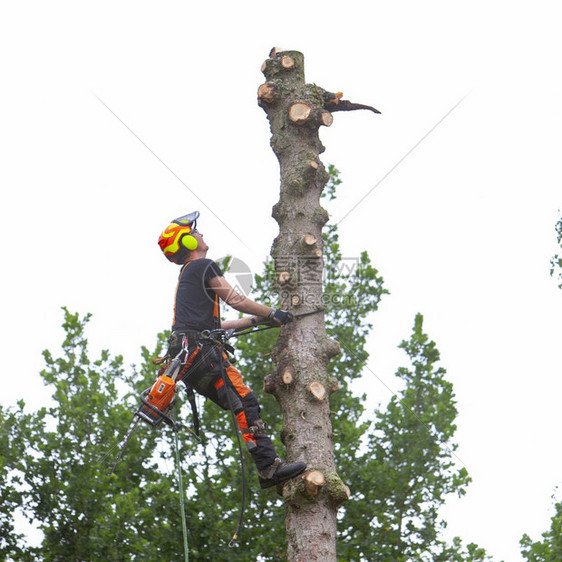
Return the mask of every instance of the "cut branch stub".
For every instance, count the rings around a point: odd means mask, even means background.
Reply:
[[[271,52],[269,58],[265,61],[261,68],[268,81],[277,78],[281,79],[283,83],[290,81],[304,82],[304,56],[298,51],[274,48]]]
[[[271,394],[275,394],[275,378],[273,374],[268,374],[264,379],[264,387],[263,385],[264,392]]]
[[[293,68],[295,64],[295,60],[292,57],[288,56],[283,56],[281,62],[281,64],[284,68],[289,69]]]
[[[324,485],[326,481],[323,473],[317,470],[313,470],[307,474],[303,477],[305,484],[305,488],[307,493],[311,496],[316,496]]]
[[[313,246],[315,245],[317,240],[315,236],[314,235],[309,233],[310,234],[306,234],[303,239],[305,245],[308,246]]]
[[[269,83],[265,83],[260,85],[258,89],[258,102],[261,106],[261,102],[272,103],[275,101],[275,89],[273,85]]]
[[[330,340],[326,351],[327,353],[328,358],[331,358],[336,356],[340,354],[341,352],[341,348],[340,344],[336,341],[334,340]]]
[[[278,282],[281,284],[286,284],[291,278],[291,273],[287,271],[282,271],[278,273]]]
[[[321,120],[323,125],[327,127],[331,126],[333,122],[333,118],[332,114],[328,111],[323,111],[321,114]]]
[[[283,372],[281,376],[281,379],[284,384],[288,385],[292,383],[293,381],[293,373],[290,368],[286,368]]]
[[[321,401],[325,399],[327,394],[325,386],[319,381],[313,381],[308,385],[308,390],[316,400]]]
[[[317,246],[317,240],[316,236],[310,233],[308,233],[300,239],[300,243],[306,252],[315,256],[315,257],[320,258],[322,254],[322,250]]]
[[[301,102],[297,102],[290,106],[289,113],[289,117],[294,123],[301,124],[306,122],[310,119],[312,108],[308,104]]]

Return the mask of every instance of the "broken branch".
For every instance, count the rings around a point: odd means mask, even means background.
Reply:
[[[326,106],[331,112],[342,111],[367,110],[371,111],[377,114],[381,113],[380,111],[371,106],[366,105],[357,103],[350,102],[349,100],[343,100],[341,99],[336,102],[327,103]]]

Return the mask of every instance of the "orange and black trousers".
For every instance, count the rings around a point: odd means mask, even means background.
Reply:
[[[258,470],[262,470],[270,466],[277,456],[272,442],[265,432],[260,415],[261,408],[256,397],[249,387],[245,384],[239,371],[231,364],[226,353],[217,345],[211,342],[199,342],[195,336],[189,336],[189,354],[186,367],[182,372],[181,380],[188,386],[226,410],[232,409],[234,413],[243,438],[252,456]]]

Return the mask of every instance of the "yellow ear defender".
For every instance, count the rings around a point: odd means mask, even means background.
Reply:
[[[189,234],[187,234],[183,236],[181,240],[181,244],[191,251],[196,249],[198,245],[198,242],[196,238]]]

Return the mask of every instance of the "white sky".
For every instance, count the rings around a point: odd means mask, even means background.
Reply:
[[[425,329],[436,342],[458,398],[458,453],[474,480],[463,500],[451,500],[444,511],[450,533],[483,546],[498,560],[520,560],[518,541],[525,531],[536,538],[549,527],[552,494],[562,478],[560,394],[562,390],[560,358],[562,295],[549,275],[549,259],[556,249],[554,226],[561,206],[562,40],[556,2],[285,2],[278,4],[221,1],[193,6],[185,2],[21,2],[3,3],[0,9],[0,156],[2,273],[1,288],[3,380],[16,375],[22,382],[3,386],[2,404],[10,404],[23,394],[33,408],[46,401],[37,372],[43,367],[41,349],[58,349],[62,336],[60,307],[94,315],[88,331],[91,347],[125,354],[126,363],[137,362],[140,345],[152,345],[155,334],[169,326],[177,270],[162,258],[155,240],[170,219],[198,208],[202,214],[199,224],[216,259],[231,252],[259,271],[278,229],[270,210],[278,198],[279,166],[269,146],[269,125],[256,100],[261,64],[273,45],[299,50],[305,54],[307,80],[383,111],[379,117],[368,112],[336,113],[333,126],[320,132],[326,149],[322,159],[339,167],[343,181],[332,219],[339,220],[464,96],[468,96],[339,226],[344,255],[353,257],[366,248],[390,290],[374,320],[369,368],[391,388],[399,388],[393,372],[406,358],[395,346],[410,334],[416,311],[425,314]],[[369,408],[388,401],[390,391],[366,370]],[[97,95],[184,181],[189,190],[96,99]],[[195,192],[246,244],[242,245],[188,190]]]

